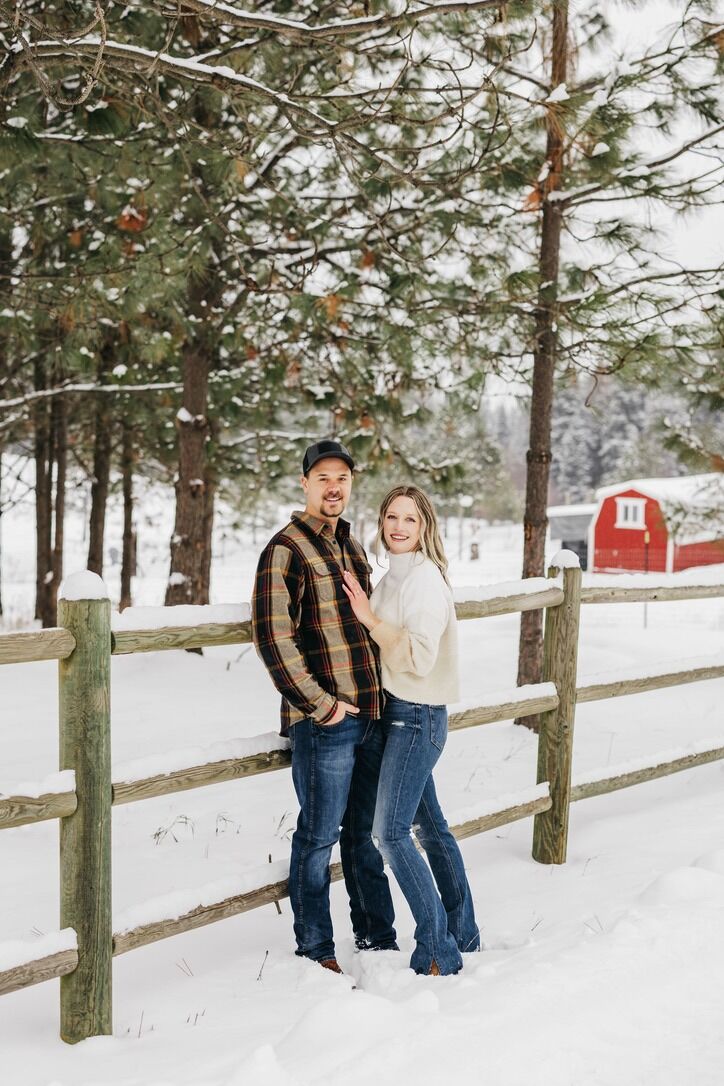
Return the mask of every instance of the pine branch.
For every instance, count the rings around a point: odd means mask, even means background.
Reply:
[[[586,203],[589,197],[619,184],[622,177],[631,176],[631,169],[654,170],[669,164],[679,158],[693,148],[724,131],[724,123],[720,123],[660,156],[641,163],[634,167],[621,167],[610,180],[582,187],[569,193],[564,190],[555,190],[548,194],[547,200],[561,202],[564,208],[576,206]],[[621,199],[641,198],[647,195],[646,191],[621,195]]]
[[[239,73],[228,67],[207,65],[194,58],[173,57],[169,54],[115,41],[59,39],[55,41],[44,41],[33,44],[33,57],[54,60],[66,60],[71,57],[92,57],[95,63],[102,47],[104,65],[134,72],[149,78],[160,72],[178,79],[183,83],[213,86],[228,93],[240,92],[245,96],[273,105],[293,124],[299,136],[306,140],[332,143],[362,160],[371,161],[400,179],[421,187],[441,185],[442,177],[438,176],[423,181],[421,175],[430,170],[430,165],[404,168],[397,165],[385,148],[375,148],[353,135],[353,131],[381,119],[379,108],[373,107],[369,113],[357,112],[337,121],[329,119],[286,94]],[[417,157],[432,147],[442,147],[449,151],[451,142],[461,133],[463,121],[459,115],[455,132],[441,135],[435,142],[407,150]],[[448,179],[457,181],[480,167],[482,155],[466,168],[458,166]],[[453,111],[448,110],[425,124],[438,123]],[[485,80],[475,95],[487,93],[490,88]],[[456,113],[462,113],[469,100],[464,100]],[[334,95],[328,95],[325,100],[334,102]],[[22,61],[21,53],[16,49],[15,56]],[[493,121],[493,129],[497,124],[497,114]]]
[[[709,268],[682,268],[675,271],[659,271],[635,277],[603,291],[599,285],[587,292],[574,295],[561,296],[558,300],[560,305],[569,305],[582,302],[592,297],[599,299],[610,298],[620,293],[629,291],[633,287],[649,282],[661,282],[672,279],[691,276],[719,276],[723,270],[719,267]]]
[[[422,21],[436,16],[488,10],[497,10],[506,5],[506,0],[445,0],[439,3],[424,4],[414,8],[409,7],[397,14],[390,13],[314,25],[296,20],[288,20],[276,16],[246,12],[215,0],[179,0],[179,7],[169,8],[162,4],[161,12],[164,16],[178,18],[179,8],[223,25],[230,25],[246,30],[264,30],[299,43],[319,41],[332,41],[352,37],[378,30],[410,29]]]
[[[33,43],[33,54],[39,58],[64,60],[75,57],[96,57],[99,49],[103,44],[105,64],[123,69],[130,70],[149,77],[159,72],[178,78],[181,82],[210,85],[227,92],[242,91],[249,95],[277,106],[285,115],[290,114],[311,125],[305,135],[330,136],[335,133],[337,126],[313,110],[298,104],[283,94],[230,68],[205,64],[195,59],[187,59],[125,43],[110,41],[104,42],[91,38],[81,41],[63,39]]]

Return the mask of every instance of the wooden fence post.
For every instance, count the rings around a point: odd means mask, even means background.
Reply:
[[[77,645],[71,655],[59,663],[60,770],[74,769],[76,778],[77,808],[73,815],[60,819],[60,928],[75,928],[78,944],[78,967],[60,980],[60,1033],[63,1040],[72,1044],[94,1035],[112,1034],[111,775],[110,742],[110,673],[111,651],[110,605],[104,582],[95,574],[84,572],[67,577],[58,607],[59,623],[72,632]]]
[[[559,700],[558,707],[542,714],[539,733],[537,783],[549,781],[552,806],[548,811],[535,815],[532,856],[537,862],[563,864],[566,859],[568,833],[576,692],[577,664],[581,590],[581,571],[572,552],[564,551],[561,558],[564,598],[560,605],[547,608],[545,625],[543,681],[555,683]],[[559,568],[553,563],[547,575],[554,578],[559,572]]]

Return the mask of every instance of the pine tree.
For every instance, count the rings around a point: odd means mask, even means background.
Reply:
[[[209,490],[239,470],[250,480],[281,475],[280,460],[323,418],[370,463],[389,454],[389,434],[422,390],[454,388],[474,404],[489,371],[530,379],[533,387],[524,573],[541,574],[555,374],[625,372],[631,382],[655,382],[669,368],[697,374],[712,336],[711,299],[718,297],[714,269],[683,267],[667,259],[640,208],[686,210],[717,200],[720,34],[704,3],[691,3],[665,43],[609,64],[599,52],[609,31],[601,11],[589,6],[570,21],[564,0],[540,8],[524,4],[413,5],[401,13],[384,5],[367,19],[350,21],[344,4],[325,9],[323,20],[310,3],[298,5],[293,16],[219,9],[201,0],[185,0],[178,25],[144,5],[110,12],[103,56],[93,37],[70,39],[65,6],[41,5],[30,58],[18,45],[18,27],[6,27],[8,55],[3,72],[17,118],[3,132],[18,186],[11,217],[27,230],[14,305],[27,356],[53,339],[34,314],[53,313],[62,326],[61,361],[68,380],[93,371],[103,325],[129,326],[132,361],[119,384],[156,386],[143,397],[170,395],[163,419],[147,428],[154,460],[168,469],[173,461],[173,417],[181,403],[161,388],[182,385],[179,358],[203,322],[210,409],[187,412],[204,417]],[[535,681],[540,642],[539,620],[523,616],[521,681]],[[36,175],[16,158],[19,147],[43,149]],[[189,298],[194,283],[209,291],[201,317]],[[41,193],[51,192],[51,209],[30,218]],[[18,377],[19,396],[29,392],[28,372]]]
[[[610,32],[603,8],[590,5],[570,17],[566,0],[554,0],[545,7],[543,24],[512,7],[497,28],[469,46],[479,65],[497,62],[494,94],[478,104],[481,127],[489,131],[492,112],[503,118],[483,167],[474,179],[466,175],[448,194],[457,216],[455,237],[445,253],[458,275],[444,290],[432,280],[423,313],[429,332],[463,358],[471,383],[479,381],[482,367],[532,383],[523,576],[542,576],[551,455],[551,425],[556,375],[579,372],[595,378],[621,372],[631,384],[662,382],[667,371],[694,372],[702,367],[705,344],[712,341],[711,308],[720,291],[720,269],[703,264],[688,265],[668,257],[656,228],[675,212],[689,212],[722,201],[721,36],[707,3],[692,3],[662,40],[637,53],[624,42],[621,55],[610,61]],[[519,683],[539,681],[541,659],[541,613],[528,611],[521,618]]]
[[[65,313],[64,373],[95,372],[95,386],[103,386],[126,328],[129,363],[119,386],[181,384],[182,401],[174,419],[178,437],[177,515],[167,602],[208,599],[208,545],[215,489],[261,431],[276,447],[281,417],[305,422],[333,412],[334,428],[371,460],[387,455],[382,418],[400,416],[403,397],[439,379],[446,360],[429,358],[431,344],[407,315],[419,295],[412,269],[429,264],[454,227],[448,209],[435,210],[423,194],[479,165],[488,133],[478,130],[444,162],[469,100],[455,81],[456,65],[407,48],[411,27],[421,43],[434,40],[442,24],[434,10],[349,22],[345,5],[326,9],[323,25],[309,3],[294,24],[274,16],[235,14],[201,2],[165,38],[164,18],[146,7],[108,11],[101,29],[108,36],[102,51],[91,35],[70,37],[63,5],[43,5],[5,31],[14,40],[5,67],[7,85],[23,110],[12,138],[47,146],[44,176],[58,176],[58,208],[68,208],[63,189],[74,189],[72,221],[51,215],[56,244],[65,248],[63,264],[83,273],[49,285],[46,302]],[[112,422],[109,405],[125,401],[96,391],[92,564],[100,570]],[[20,47],[25,18],[34,31],[32,48]],[[152,453],[168,464],[169,442],[160,441]],[[254,38],[238,42],[238,26],[254,29]],[[470,12],[496,7],[482,0]],[[36,179],[21,177],[31,190]]]

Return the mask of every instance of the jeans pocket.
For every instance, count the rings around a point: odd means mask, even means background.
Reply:
[[[328,723],[320,724],[313,720],[313,727],[315,732],[326,736],[334,733],[340,730],[344,730],[343,726],[349,723],[351,717],[353,721],[357,718],[355,714],[346,713],[341,719],[334,724]]]
[[[445,745],[448,732],[448,717],[446,705],[428,705],[427,708],[429,714],[430,728],[430,739],[432,743],[438,750],[442,751]]]

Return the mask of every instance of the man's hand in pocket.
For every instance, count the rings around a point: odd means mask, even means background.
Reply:
[[[324,726],[334,725],[340,723],[347,714],[357,715],[359,713],[359,709],[353,705],[350,704],[343,701],[338,701],[337,709],[334,715],[328,720],[324,722]]]

